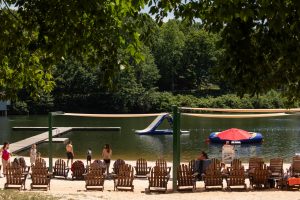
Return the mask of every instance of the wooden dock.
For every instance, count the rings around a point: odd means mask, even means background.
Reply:
[[[48,127],[14,127],[11,129],[16,130],[27,130],[44,131],[46,131],[42,133],[10,144],[10,149],[11,153],[16,153],[31,147],[33,143],[34,144],[38,144],[43,142],[47,142],[48,138]],[[54,137],[57,137],[71,131],[89,130],[90,131],[120,131],[122,127],[54,127],[52,131],[52,134],[53,142],[62,142],[66,141],[66,138],[60,139]]]
[[[52,142],[55,143],[60,143],[67,144],[67,143],[69,140],[69,138],[52,138]],[[48,139],[43,142],[49,142],[49,139]]]
[[[16,153],[28,148],[30,148],[32,144],[38,144],[43,142],[48,139],[48,131],[37,135],[24,139],[14,143],[11,143],[9,148],[10,148],[11,153]],[[58,136],[66,133],[72,131],[72,127],[61,127],[53,129],[52,133],[52,137],[56,137]]]
[[[70,127],[68,128],[72,128],[73,131],[80,131],[84,130],[93,131],[120,131],[121,129],[121,127]],[[47,131],[48,129],[48,127],[12,127],[13,130],[18,131],[25,130],[30,131],[28,130],[37,131]],[[63,127],[53,127],[53,129],[61,128]]]

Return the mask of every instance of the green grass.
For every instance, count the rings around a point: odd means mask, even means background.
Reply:
[[[52,197],[54,196],[39,193],[29,192],[21,192],[13,190],[0,190],[0,200],[57,200],[60,198]]]

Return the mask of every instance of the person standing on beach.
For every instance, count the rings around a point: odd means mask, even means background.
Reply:
[[[112,154],[112,150],[109,144],[105,144],[103,149],[102,152],[102,157],[106,165],[106,169],[108,175],[109,174],[109,170],[110,162]]]
[[[69,168],[69,160],[71,160],[71,166],[72,166],[74,155],[72,142],[70,140],[66,146],[67,161],[67,165]]]
[[[91,164],[92,155],[92,151],[91,148],[88,148],[87,153],[87,165],[90,164]]]
[[[30,161],[31,165],[35,164],[36,156],[37,158],[37,153],[36,144],[34,144],[31,146],[30,153]]]
[[[3,147],[1,149],[2,157],[3,173],[4,177],[6,174],[6,167],[7,165],[10,161],[9,143],[8,142],[4,142]]]

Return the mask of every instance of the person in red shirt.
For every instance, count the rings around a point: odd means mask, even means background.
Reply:
[[[3,147],[1,149],[2,158],[3,172],[4,177],[6,174],[6,168],[7,164],[11,161],[9,161],[10,159],[9,144],[8,142],[4,142]]]

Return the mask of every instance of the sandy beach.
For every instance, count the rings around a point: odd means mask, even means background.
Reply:
[[[224,189],[222,190],[211,190],[205,191],[203,181],[197,181],[196,190],[195,192],[172,192],[172,180],[168,182],[168,189],[167,193],[145,193],[145,190],[148,186],[148,179],[134,179],[134,192],[118,191],[114,191],[114,185],[113,180],[105,180],[103,192],[99,191],[85,191],[85,180],[71,180],[71,173],[70,171],[67,181],[63,178],[55,178],[51,179],[51,189],[47,191],[36,191],[45,194],[49,194],[62,199],[101,199],[129,199],[133,200],[138,199],[158,199],[162,200],[175,199],[195,199],[208,200],[219,199],[232,200],[236,199],[251,200],[263,200],[286,199],[291,199],[300,200],[299,191],[283,191],[275,189],[261,190],[254,190],[248,189],[247,191],[232,191],[230,192]],[[26,192],[30,191],[30,186],[31,180],[29,176],[26,181],[26,190],[21,192]],[[2,189],[6,180],[5,178],[0,178],[0,188]],[[125,161],[129,164],[135,167],[135,161]],[[285,162],[284,168],[285,170],[291,165]],[[148,166],[154,166],[154,162],[148,162]],[[24,158],[28,164],[29,162],[29,158]],[[247,186],[249,187],[249,181],[246,179]],[[168,163],[168,166],[172,166],[172,163]],[[245,167],[247,168],[247,163],[244,163]],[[225,180],[223,186],[226,187]],[[48,158],[44,160],[48,162]],[[112,169],[112,163],[110,167]]]

